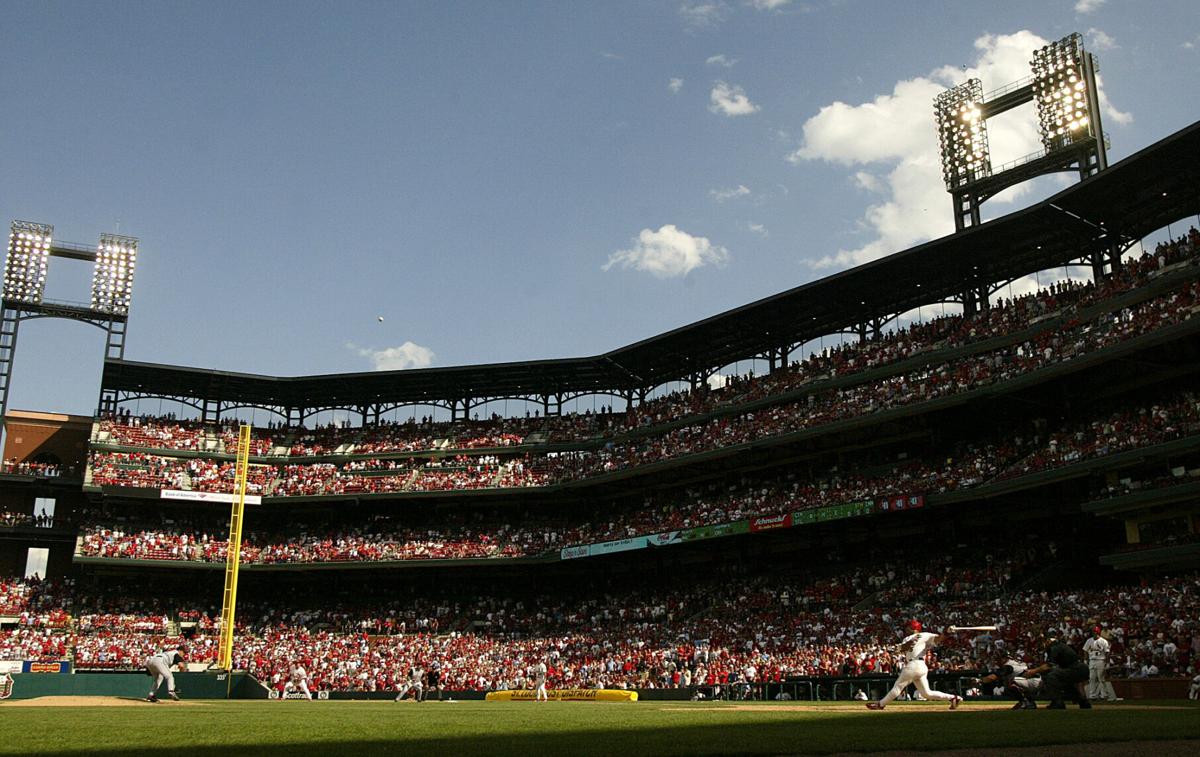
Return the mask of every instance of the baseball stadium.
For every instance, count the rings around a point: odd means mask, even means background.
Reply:
[[[97,245],[62,241],[48,219],[11,221],[0,324],[0,404],[5,429],[0,494],[0,754],[372,754],[427,753],[566,754],[1196,754],[1200,746],[1200,121],[1110,161],[1094,53],[1074,33],[1030,52],[1029,75],[1013,83],[964,80],[928,102],[928,139],[937,145],[954,232],[595,355],[370,371],[274,375],[126,358],[141,332],[187,333],[189,326],[138,319],[133,279],[140,258],[170,253],[129,233],[103,233]],[[10,385],[25,354],[56,351],[28,322],[47,319],[97,327],[93,414],[9,408]],[[1021,106],[1038,111],[1039,153],[993,165],[988,123]],[[47,297],[47,275],[68,259],[93,266],[89,303]],[[987,203],[1004,191],[1050,176],[1060,182],[1047,197],[990,217]]]

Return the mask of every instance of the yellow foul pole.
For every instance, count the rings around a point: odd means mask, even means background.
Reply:
[[[230,672],[234,666],[232,659],[238,574],[240,562],[240,546],[242,539],[242,525],[248,469],[248,461],[252,426],[242,425],[239,430],[234,497],[231,514],[224,587],[218,667]]]

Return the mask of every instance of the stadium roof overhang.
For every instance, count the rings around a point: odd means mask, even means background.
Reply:
[[[955,234],[850,269],[595,357],[303,377],[276,377],[118,360],[105,362],[102,384],[105,389],[137,395],[183,397],[225,404],[299,408],[345,407],[438,402],[468,398],[570,396],[643,389],[709,371],[729,363],[792,346],[878,318],[886,319],[921,305],[948,300],[973,287],[1010,280],[1139,239],[1169,223],[1200,213],[1200,126],[1200,121],[1038,204]]]

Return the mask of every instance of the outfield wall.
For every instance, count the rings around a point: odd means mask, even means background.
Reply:
[[[145,699],[153,680],[143,673],[109,672],[68,674],[36,673],[21,673],[13,675],[12,699],[26,699],[48,696],[116,696]],[[267,698],[267,690],[250,675],[243,673],[233,673],[232,683],[226,672],[194,673],[186,672],[174,674],[177,688],[185,699]],[[165,697],[165,687],[161,694]]]

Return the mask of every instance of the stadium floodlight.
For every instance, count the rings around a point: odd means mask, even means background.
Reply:
[[[1045,149],[1050,152],[1094,136],[1095,115],[1091,106],[1094,77],[1080,34],[1075,33],[1035,51],[1031,64],[1034,76],[1033,91],[1037,104],[1041,136]]]
[[[41,303],[45,285],[48,261],[53,233],[53,226],[23,221],[12,221],[9,239],[3,287],[3,299],[35,304]]]
[[[937,121],[944,179],[949,190],[991,175],[991,164],[987,138],[986,121],[982,108],[984,99],[981,79],[971,79],[966,82],[942,93],[935,100],[935,116]]]
[[[111,234],[102,234],[98,248],[93,273],[91,308],[98,311],[123,315],[128,313],[135,269],[138,239]]]

